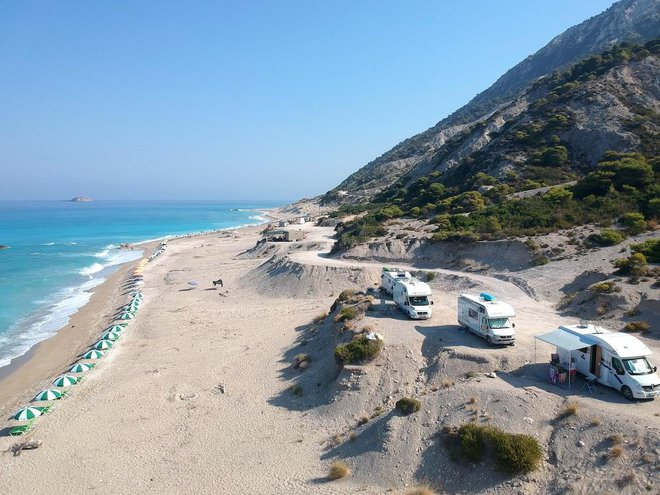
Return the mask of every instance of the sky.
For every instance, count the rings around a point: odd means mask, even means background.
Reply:
[[[0,1],[0,199],[63,199],[79,195],[102,199],[297,199],[321,194],[401,141],[432,126],[492,84],[502,74],[568,28],[609,8],[613,0],[429,0],[237,1],[101,0]]]

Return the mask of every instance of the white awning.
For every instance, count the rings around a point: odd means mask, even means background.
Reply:
[[[536,336],[534,337],[537,339],[565,350],[576,350],[593,345],[593,342],[585,336],[572,334],[563,330],[557,329],[557,330],[544,334]]]

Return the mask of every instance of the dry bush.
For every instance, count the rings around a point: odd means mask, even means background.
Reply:
[[[429,485],[425,484],[423,485],[418,485],[409,489],[406,493],[406,495],[434,495],[435,493],[430,487]]]
[[[648,453],[644,454],[643,454],[641,458],[642,463],[647,464],[652,464],[654,461],[654,457],[652,454]]]
[[[650,326],[648,322],[644,321],[634,321],[626,324],[623,329],[624,332],[640,332],[645,333],[650,331]]]
[[[596,427],[601,425],[602,423],[602,419],[597,417],[595,417],[591,419],[590,424],[591,426]]]
[[[382,406],[377,406],[371,416],[371,419],[373,419],[379,416],[384,412]]]
[[[342,291],[338,297],[338,301],[343,302],[352,299],[355,295],[355,290],[351,289],[347,289]]]
[[[618,480],[618,483],[621,487],[632,484],[636,481],[636,476],[634,472],[632,471],[628,471],[623,477]]]
[[[614,435],[610,435],[607,439],[613,446],[615,445],[619,445],[624,442],[623,441],[623,436],[620,434],[612,434]]]
[[[369,422],[370,418],[369,416],[365,414],[360,416],[357,421],[357,425],[360,426],[365,424]]]
[[[606,458],[608,461],[616,459],[622,456],[623,454],[623,447],[620,445],[615,445],[610,449],[606,455]]]
[[[477,402],[478,400],[478,398],[473,396],[469,398],[467,402],[469,403],[467,404],[473,404]]]
[[[292,364],[295,369],[300,369],[298,368],[304,369],[308,367],[312,360],[308,354],[304,353],[298,353],[294,358]]]
[[[347,477],[351,474],[351,471],[347,464],[343,461],[339,460],[333,462],[330,466],[328,477],[331,480],[335,480]]]
[[[441,380],[441,387],[444,389],[448,388],[454,385],[454,383],[452,380],[445,378]]]
[[[312,321],[314,322],[312,323],[319,323],[324,321],[327,316],[327,314],[325,313],[320,313],[314,317]]]
[[[579,409],[579,407],[577,403],[573,402],[567,404],[563,411],[559,414],[559,419],[565,419],[572,416],[576,415]]]
[[[375,332],[376,328],[375,325],[371,324],[368,324],[363,326],[362,331],[364,333],[370,333]]]

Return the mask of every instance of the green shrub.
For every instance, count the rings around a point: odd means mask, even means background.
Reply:
[[[543,451],[538,441],[533,436],[522,434],[511,434],[495,428],[490,427],[487,434],[489,439],[493,444],[495,452],[495,459],[500,468],[504,471],[514,474],[531,472],[538,467],[543,456]]]
[[[485,441],[484,428],[473,423],[467,423],[459,428],[460,448],[462,456],[471,461],[477,462],[483,459],[485,447]]]
[[[474,423],[463,424],[458,430],[449,429],[446,443],[451,448],[457,450],[460,457],[476,463],[483,460],[487,451],[492,450],[497,466],[502,470],[514,474],[528,473],[538,468],[543,457],[543,450],[538,441],[533,436],[522,434],[512,434],[495,427],[478,425]]]
[[[358,311],[356,307],[352,306],[349,306],[342,308],[336,318],[336,322],[342,322],[354,319],[358,317]]]
[[[613,281],[604,282],[595,284],[591,287],[591,290],[597,293],[604,294],[608,294],[617,291],[616,283]]]
[[[628,213],[619,218],[620,223],[625,226],[626,232],[630,235],[636,235],[641,233],[647,230],[648,225],[645,219],[643,214],[639,213]]]
[[[630,322],[624,326],[623,331],[628,332],[647,332],[650,330],[650,326],[648,322],[644,321],[633,321],[635,322]]]
[[[372,340],[366,338],[363,334],[355,337],[352,341],[346,344],[340,344],[335,349],[335,357],[341,364],[355,364],[374,359],[380,352],[384,346],[384,342],[378,339]]]
[[[633,253],[638,253],[643,254],[646,258],[648,262],[655,263],[660,263],[660,239],[649,239],[641,243],[634,244],[630,247]]]
[[[401,399],[396,402],[395,406],[398,411],[405,415],[409,415],[420,410],[421,404],[419,400],[412,398],[407,397]]]
[[[428,272],[426,278],[427,276],[427,281],[433,281],[437,276],[437,272]]]
[[[338,297],[339,302],[344,302],[351,299],[355,296],[355,290],[351,289],[346,289],[342,291]]]
[[[600,233],[590,235],[589,240],[595,244],[602,246],[610,246],[618,244],[624,240],[625,236],[618,231],[611,229],[602,229]]]
[[[647,270],[647,260],[643,253],[636,253],[627,258],[621,258],[614,260],[613,265],[618,269],[617,273],[624,275],[630,275],[634,277],[643,276]]]

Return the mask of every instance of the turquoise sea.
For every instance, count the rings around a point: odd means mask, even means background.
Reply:
[[[211,201],[96,201],[84,203],[60,201],[0,201],[0,244],[10,246],[0,250],[0,367],[5,366],[14,358],[26,353],[33,345],[47,338],[67,323],[68,317],[89,300],[89,290],[103,282],[108,275],[122,264],[141,256],[141,251],[119,250],[119,243],[136,243],[180,234],[258,224],[264,221],[258,210],[282,205],[284,201],[255,201],[233,202]]]

